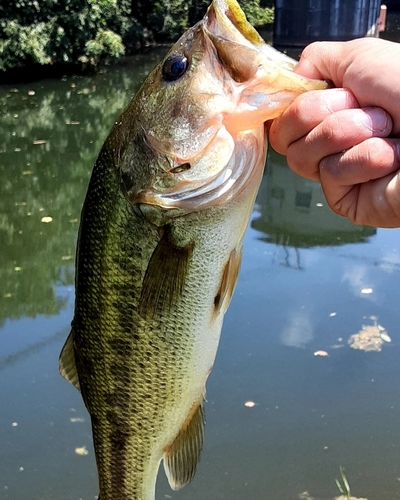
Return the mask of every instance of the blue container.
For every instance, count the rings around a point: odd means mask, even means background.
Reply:
[[[381,0],[275,0],[274,41],[274,46],[278,48],[302,48],[311,42],[321,40],[344,41],[369,35],[374,37],[377,33],[377,22],[380,12]]]

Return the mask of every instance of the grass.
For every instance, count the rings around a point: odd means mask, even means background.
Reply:
[[[347,500],[351,500],[351,496],[350,487],[342,466],[340,466],[340,472],[341,480],[335,479],[336,484],[339,491],[342,496]]]

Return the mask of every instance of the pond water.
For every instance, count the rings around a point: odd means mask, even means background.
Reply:
[[[339,493],[334,482],[343,466],[354,496],[377,500],[400,499],[400,231],[357,227],[329,211],[319,185],[293,175],[282,158],[271,152],[245,241],[242,269],[232,304],[226,316],[216,363],[208,382],[206,439],[201,462],[193,482],[181,491],[172,493],[161,470],[156,499],[296,500],[306,490],[314,499],[329,500]],[[58,375],[58,355],[69,330],[73,312],[74,255],[79,215],[92,166],[110,126],[161,54],[157,51],[131,59],[94,77],[73,77],[0,88],[0,498],[12,500],[95,500],[98,491],[89,419],[79,393]],[[391,338],[378,353],[351,349],[347,340],[365,325],[380,325]],[[324,350],[329,356],[313,355]]]

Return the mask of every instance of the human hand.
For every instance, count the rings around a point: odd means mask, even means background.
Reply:
[[[287,156],[288,165],[297,173],[305,177],[321,182],[326,199],[333,211],[349,218],[353,223],[384,227],[400,227],[400,64],[400,44],[372,38],[365,38],[346,42],[320,42],[312,44],[305,49],[295,71],[307,77],[330,80],[339,88],[310,92],[300,95],[283,114],[272,122],[269,135],[271,145],[278,152]]]

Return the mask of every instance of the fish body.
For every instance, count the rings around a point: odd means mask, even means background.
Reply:
[[[82,212],[77,252],[75,312],[71,331],[60,357],[60,373],[80,390],[91,418],[101,500],[154,500],[157,472],[162,459],[172,489],[179,489],[192,479],[199,459],[203,441],[205,384],[214,362],[224,315],[232,296],[240,265],[243,238],[263,171],[267,147],[264,121],[278,115],[300,92],[325,86],[292,74],[285,59],[271,62],[265,52],[265,45],[247,21],[235,0],[214,0],[204,19],[183,35],[152,73],[111,130],[93,170]]]

